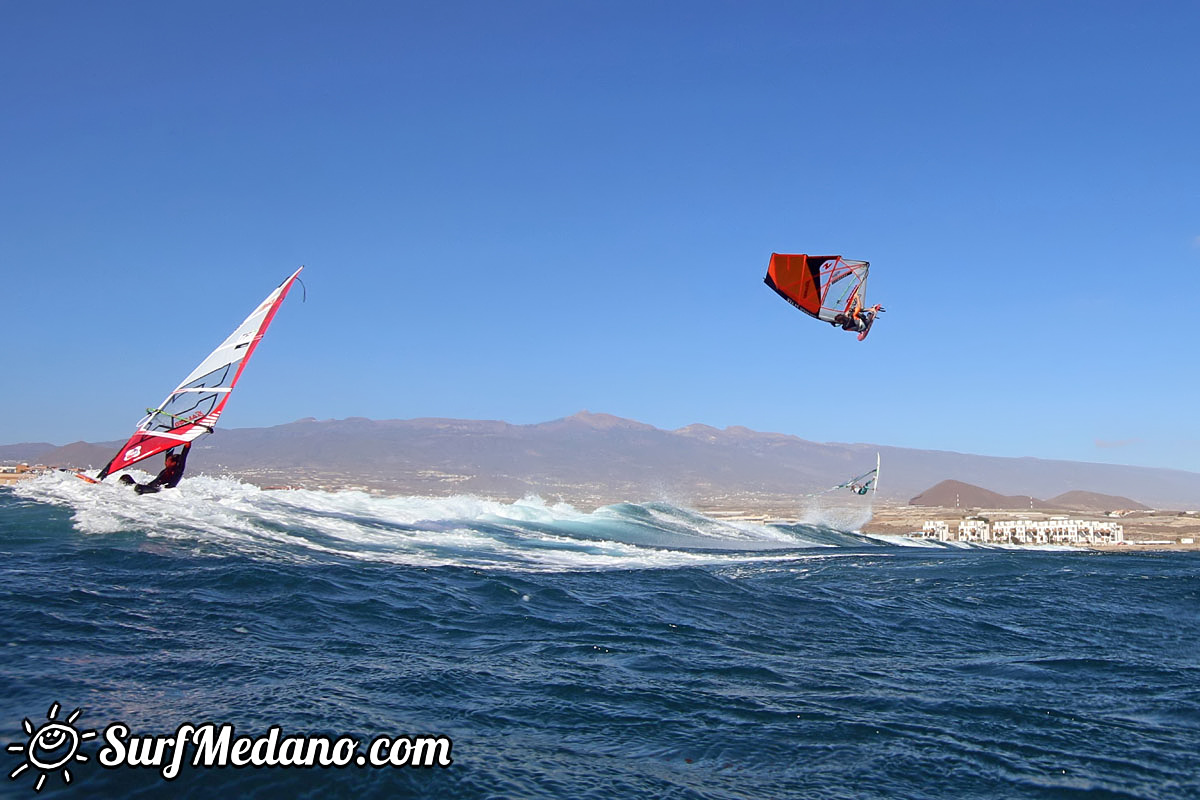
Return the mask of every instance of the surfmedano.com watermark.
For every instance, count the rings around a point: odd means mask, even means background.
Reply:
[[[27,773],[35,775],[33,788],[40,793],[50,775],[58,773],[65,784],[72,783],[71,767],[88,761],[88,756],[78,752],[82,742],[100,737],[104,744],[95,757],[103,769],[137,768],[158,770],[166,781],[174,780],[185,765],[195,768],[249,767],[316,768],[380,768],[403,767],[430,768],[451,766],[452,740],[443,736],[375,736],[363,750],[354,737],[284,736],[279,726],[272,726],[263,737],[238,736],[230,723],[181,724],[173,734],[160,736],[135,736],[124,722],[116,721],[105,727],[101,733],[75,727],[81,713],[77,708],[63,721],[58,720],[59,703],[51,705],[45,722],[37,726],[27,718],[21,723],[27,741],[8,744],[5,752],[22,755],[24,761],[9,773],[10,780],[19,780]]]

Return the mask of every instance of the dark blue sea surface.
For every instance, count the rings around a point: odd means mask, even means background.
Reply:
[[[0,794],[19,797],[784,798],[1200,798],[1200,559],[1193,554],[912,547],[808,524],[771,526],[715,520],[665,504],[624,504],[586,513],[533,500],[508,505],[475,498],[378,498],[356,493],[269,492],[224,479],[190,478],[173,492],[136,497],[113,485],[89,486],[68,476],[50,476],[0,491],[0,745],[9,745]],[[139,736],[172,734],[182,723],[231,723],[239,735],[349,735],[365,744],[380,735],[449,737],[453,763],[445,767],[184,767],[170,782],[156,768],[103,768],[96,762],[105,727],[118,720]],[[66,771],[30,760],[30,730],[79,709],[73,728],[102,732],[82,745]]]

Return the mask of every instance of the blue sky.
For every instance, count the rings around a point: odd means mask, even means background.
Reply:
[[[222,419],[228,427],[274,425],[300,418],[441,416],[539,422],[590,408],[670,428],[697,422],[791,433],[808,439],[1200,469],[1193,303],[1200,281],[1199,6],[1189,2],[515,2],[0,3],[0,263],[6,343],[0,442],[120,439],[295,266],[306,264],[307,303],[289,297]],[[868,300],[889,308],[866,343],[798,314],[761,283],[771,251],[840,254],[873,262]]]

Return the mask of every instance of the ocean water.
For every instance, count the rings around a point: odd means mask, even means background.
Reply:
[[[59,474],[0,490],[0,745],[7,746],[0,794],[15,797],[58,797],[810,798],[1200,798],[1200,559],[1193,554],[960,548],[872,538],[820,524],[769,525],[724,522],[663,503],[616,505],[588,513],[531,499],[510,505],[476,498],[380,498],[352,492],[264,491],[227,479],[188,477],[177,490],[144,497]],[[134,737],[166,736],[185,724],[233,725],[237,735],[264,741],[274,725],[282,736],[353,737],[363,750],[376,737],[441,737],[449,766],[205,767],[185,763],[170,781],[161,766],[100,766],[100,751],[117,721]],[[60,766],[41,728],[75,713],[68,727],[97,736],[65,749],[71,762]]]

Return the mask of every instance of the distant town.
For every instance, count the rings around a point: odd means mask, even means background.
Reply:
[[[45,472],[50,471],[51,468],[44,465],[15,464],[17,465],[0,465],[0,486],[5,485],[9,485],[21,480],[34,477]]]

